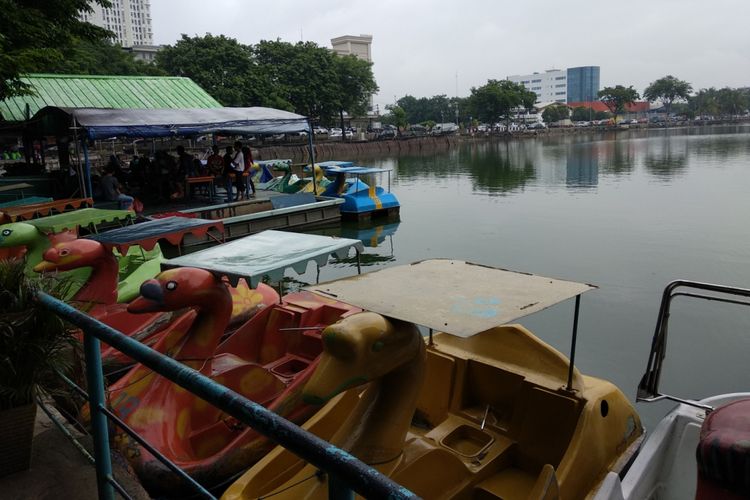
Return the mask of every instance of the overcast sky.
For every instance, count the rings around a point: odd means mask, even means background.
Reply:
[[[472,0],[435,1],[419,0],[326,0],[304,1],[278,0],[151,0],[154,41],[158,44],[172,44],[182,35],[224,34],[249,45],[268,38],[294,42],[304,39],[330,48],[330,39],[342,35],[372,34],[373,69],[380,91],[374,101],[382,107],[407,93],[419,97],[440,94],[467,96],[472,86],[480,86],[489,79],[550,69],[592,65],[601,66],[601,85],[631,84],[640,92],[654,79],[670,74],[690,82],[694,88],[750,85],[750,0],[550,0],[540,1]]]

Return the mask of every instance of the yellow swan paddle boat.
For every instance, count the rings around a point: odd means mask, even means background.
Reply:
[[[574,335],[575,340],[580,296],[594,286],[502,270],[453,260],[428,260],[307,288],[369,311],[350,316],[323,330],[324,354],[313,376],[302,391],[306,402],[324,405],[303,427],[349,452],[423,498],[532,499],[579,499],[592,495],[609,472],[623,473],[640,447],[644,431],[636,411],[617,387],[606,381],[581,374],[566,357],[520,325],[507,323],[576,296]],[[258,498],[327,498],[327,483],[321,472],[279,446],[231,485],[222,497],[227,500]],[[426,340],[415,324],[430,328]]]

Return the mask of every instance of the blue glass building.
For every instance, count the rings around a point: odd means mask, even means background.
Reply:
[[[597,100],[600,82],[600,66],[584,66],[584,67],[567,68],[567,103],[580,102],[587,102]]]

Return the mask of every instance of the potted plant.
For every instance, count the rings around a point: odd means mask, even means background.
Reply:
[[[24,262],[20,259],[0,260],[0,451],[0,477],[29,468],[36,410],[36,400],[39,395],[52,393],[59,384],[56,370],[65,371],[71,364],[71,346],[76,342],[72,329],[62,320],[35,300],[38,291],[42,290],[54,296],[61,296],[67,287],[66,282],[42,277],[30,277],[26,275]]]

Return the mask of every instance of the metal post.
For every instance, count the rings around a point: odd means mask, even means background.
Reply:
[[[317,196],[318,194],[317,190],[317,186],[315,182],[315,157],[313,137],[313,128],[308,120],[308,140],[309,154],[312,172],[312,178],[314,195]]]
[[[84,193],[84,198],[89,197],[93,198],[93,191],[91,182],[91,178],[90,161],[88,152],[88,148],[85,136],[81,140],[84,154],[84,168],[86,185],[87,189],[87,193]]]
[[[104,385],[101,360],[100,343],[99,339],[84,330],[84,348],[86,364],[86,377],[88,388],[90,410],[96,468],[97,486],[99,499],[114,499],[114,491],[109,481],[112,477],[112,469],[109,442],[108,427],[106,415],[100,410],[105,404]]]
[[[413,493],[371,467],[359,461],[355,457],[275,414],[261,405],[249,400],[185,365],[150,348],[77,310],[71,306],[40,291],[37,298],[43,305],[88,333],[86,339],[93,334],[124,354],[140,362],[145,366],[208,402],[225,413],[252,427],[259,433],[270,438],[316,467],[334,475],[362,496],[397,499],[416,498]],[[94,367],[88,364],[89,357],[99,360],[98,368],[101,369],[99,354],[99,342],[86,342],[85,349],[87,360],[87,376]],[[96,411],[92,396],[92,424],[96,424],[98,418],[104,415]],[[101,375],[99,371],[99,394],[103,403],[103,390]],[[105,495],[99,498],[113,498]]]
[[[355,249],[356,253],[357,265],[357,270],[358,274],[361,274],[361,264],[360,251]]]
[[[334,476],[329,474],[328,477],[328,496],[329,500],[354,500],[354,492],[344,483]]]
[[[571,346],[571,352],[569,362],[569,368],[567,386],[565,390],[572,391],[572,382],[574,367],[577,337],[580,303],[581,294],[576,296],[575,303],[573,327]]]

